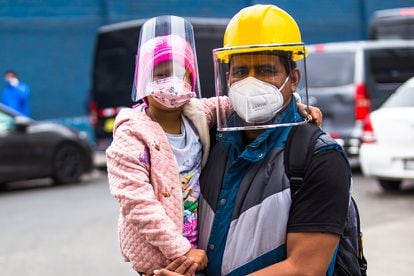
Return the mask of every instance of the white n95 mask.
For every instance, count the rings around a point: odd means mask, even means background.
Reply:
[[[234,110],[246,123],[262,123],[267,122],[273,118],[283,107],[284,100],[281,91],[289,78],[287,78],[279,89],[275,86],[266,82],[260,80],[253,77],[249,77],[236,82],[231,85],[229,89],[229,97]]]

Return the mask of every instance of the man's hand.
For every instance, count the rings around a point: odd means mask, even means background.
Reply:
[[[184,256],[180,256],[182,257],[177,258],[166,267],[162,269],[158,270],[154,270],[154,275],[163,276],[193,276],[198,267],[197,263],[192,259]]]
[[[184,255],[188,258],[189,258],[193,259],[198,265],[198,269],[196,270],[203,270],[207,265],[208,259],[205,251],[201,249],[191,249]]]

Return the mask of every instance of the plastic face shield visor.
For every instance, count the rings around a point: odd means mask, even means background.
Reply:
[[[151,95],[151,84],[159,80],[171,78],[182,80],[189,84],[193,92],[200,98],[200,90],[199,77],[194,38],[193,28],[191,24],[183,18],[175,16],[161,16],[150,19],[142,25],[138,46],[135,67],[134,81],[132,91],[132,100],[137,101]]]
[[[303,102],[308,103],[308,95],[306,79],[306,50],[303,43],[297,44],[275,45],[260,45],[244,47],[221,48],[213,50],[217,104],[217,131],[231,131],[264,129],[289,126],[307,123],[309,116],[286,115],[290,101],[297,101],[292,92],[298,92],[302,97]],[[220,107],[223,96],[230,98],[234,111],[229,113]],[[280,101],[271,93],[277,89],[283,97],[282,107],[278,108]],[[244,95],[241,98],[229,94],[236,92]],[[296,84],[292,87],[292,82],[296,80]],[[307,115],[309,114],[309,107],[307,106]]]

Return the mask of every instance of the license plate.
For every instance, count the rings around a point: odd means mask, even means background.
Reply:
[[[409,170],[414,170],[414,159],[408,159],[404,160],[404,169]]]
[[[113,118],[108,118],[110,119],[106,119],[104,123],[104,131],[108,133],[112,133],[113,128],[115,119]]]

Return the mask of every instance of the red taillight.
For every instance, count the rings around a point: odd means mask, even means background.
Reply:
[[[98,110],[96,102],[92,101],[91,101],[89,105],[89,118],[90,122],[94,127],[98,122]]]
[[[118,107],[98,108],[97,102],[92,101],[89,105],[89,118],[90,122],[93,126],[97,125],[99,120],[103,118],[112,118],[116,116],[120,111],[123,107]]]
[[[336,139],[340,138],[340,136],[338,132],[330,132],[329,134],[332,138]]]
[[[114,117],[118,114],[122,107],[106,107],[108,108],[104,108],[98,109],[98,116],[101,117]]]
[[[363,128],[362,143],[374,143],[376,142],[376,138],[374,134],[374,130],[371,121],[369,114],[363,121]]]
[[[355,98],[355,119],[358,120],[364,120],[370,112],[371,106],[371,102],[369,98],[367,89],[365,84],[361,83],[356,85]]]

